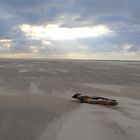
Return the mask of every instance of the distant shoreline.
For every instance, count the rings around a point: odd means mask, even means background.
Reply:
[[[0,61],[11,60],[11,61],[14,60],[24,60],[22,61],[27,60],[35,60],[50,61],[95,61],[93,62],[97,61],[101,62],[102,61],[108,62],[111,61],[116,62],[114,61],[119,62],[140,62],[140,60],[108,60],[94,59],[60,59],[46,58],[0,58]]]

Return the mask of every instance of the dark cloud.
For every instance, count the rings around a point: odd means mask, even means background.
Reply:
[[[64,22],[68,20],[67,17],[68,14],[68,18],[71,18],[72,22],[88,21],[87,23],[88,25],[88,22],[103,22],[101,23],[108,22],[106,23],[122,21],[137,22],[139,23],[139,15],[140,11],[139,4],[140,4],[139,0],[116,0],[106,0],[108,1],[100,0],[72,0],[68,1],[64,0],[16,0],[0,0],[1,4],[0,8],[4,11],[9,13],[14,16],[22,20],[22,22],[26,22],[28,21],[31,23],[35,24],[52,21],[54,20],[58,21],[61,16],[66,15],[65,19],[64,17]],[[77,18],[73,19],[73,16],[77,16]]]

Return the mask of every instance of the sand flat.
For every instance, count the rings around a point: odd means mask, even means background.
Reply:
[[[134,139],[135,140],[139,140],[140,138],[139,132],[140,128],[140,123],[139,125],[140,117],[140,110],[139,108],[140,104],[138,100],[133,99],[133,100],[125,98],[121,99],[119,102],[120,107],[105,107],[97,105],[91,105],[83,104],[76,110],[71,115],[65,122],[63,125],[61,130],[58,136],[58,140],[72,140],[70,139],[77,140],[84,140],[86,139],[91,140],[95,139],[96,140],[103,139],[126,140],[130,140]]]
[[[0,139],[5,140],[48,140],[86,140],[84,139],[93,140],[105,139],[124,140],[139,140],[140,138],[139,132],[140,128],[139,121],[140,123],[140,108],[140,62],[128,61],[98,61],[64,60],[52,60],[32,59],[28,60],[18,59],[1,59],[0,62]],[[81,104],[73,100],[71,97],[75,92],[80,92],[84,94],[108,97],[117,99],[119,103],[119,107],[106,107],[97,105]]]

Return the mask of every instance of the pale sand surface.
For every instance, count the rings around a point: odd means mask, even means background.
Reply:
[[[140,140],[140,62],[110,61],[75,61],[61,60],[57,61],[53,60],[19,60],[1,59],[0,62],[0,140],[86,140],[99,140],[103,139],[118,140]],[[117,99],[119,103],[119,107],[108,107],[96,105],[85,104],[81,104],[73,100],[71,97],[75,92],[80,92],[84,94],[107,97]]]

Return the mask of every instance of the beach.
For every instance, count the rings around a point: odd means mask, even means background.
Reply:
[[[140,128],[140,61],[101,61],[79,60],[57,60],[35,59],[1,59],[0,62],[0,140],[74,140],[99,140],[103,139],[116,140],[139,140],[140,136],[139,132]],[[118,101],[118,106],[114,107],[87,104],[83,103],[82,104],[71,98],[73,94],[78,92],[84,95],[99,96],[110,98],[114,99]]]

